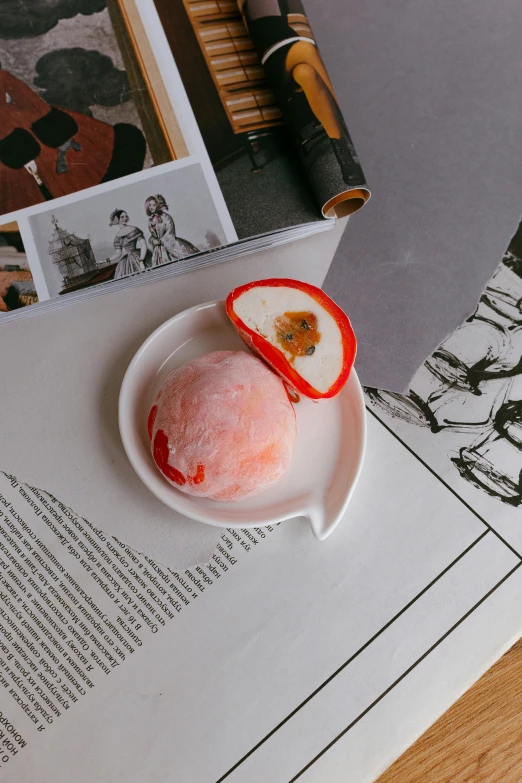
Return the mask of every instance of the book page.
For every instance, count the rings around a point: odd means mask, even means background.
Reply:
[[[5,781],[60,781],[117,780],[169,779],[199,783],[313,780],[345,781],[347,777],[369,782],[424,727],[423,723],[461,691],[489,655],[500,650],[511,637],[517,620],[507,611],[520,588],[520,557],[484,524],[482,520],[377,421],[370,418],[368,463],[345,519],[332,537],[319,544],[299,519],[272,528],[224,531],[208,564],[178,576],[144,558],[133,559],[124,544],[103,543],[83,522],[58,528],[55,516],[41,509],[41,499],[3,479],[3,554],[9,586],[3,617],[13,638],[2,649],[0,708],[7,741],[1,773]],[[488,629],[488,643],[477,645],[477,631],[492,613],[498,619]],[[403,716],[396,729],[380,739],[383,726],[390,727],[390,710]],[[42,656],[61,682],[42,670]],[[13,628],[21,628],[26,640],[22,643]],[[85,693],[76,689],[64,668]],[[28,635],[28,624],[40,638]],[[450,663],[457,646],[458,662]],[[64,683],[77,702],[60,687]]]

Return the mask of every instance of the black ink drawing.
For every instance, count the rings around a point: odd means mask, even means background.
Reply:
[[[514,506],[522,505],[522,221],[500,264],[487,286],[473,315],[437,348],[415,375],[408,394],[404,395],[372,389],[366,390],[372,404],[395,419],[429,429],[434,434],[447,431],[469,436],[458,451],[447,455],[454,467],[466,481],[499,500]]]

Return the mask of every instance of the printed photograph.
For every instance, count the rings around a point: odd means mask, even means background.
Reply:
[[[21,235],[17,223],[0,225],[0,320],[3,313],[8,312],[37,303],[38,299],[31,272],[28,263]]]
[[[32,0],[28,4],[7,0],[2,6],[0,17],[0,215],[74,193],[186,155],[184,144],[180,141],[176,151],[173,136],[165,130],[175,124],[164,98],[162,85],[146,42],[134,22],[132,38],[129,32],[134,0]],[[157,85],[154,95],[151,84]]]
[[[174,164],[174,168],[123,187],[117,187],[108,192],[76,200],[72,203],[32,216],[29,221],[37,249],[38,257],[50,296],[69,293],[95,285],[141,273],[164,265],[181,261],[195,254],[221,246],[226,242],[224,231],[200,164],[192,163],[186,165]]]
[[[283,120],[277,99],[268,83],[260,57],[246,28],[236,0],[220,0],[203,4],[200,0],[155,0],[157,10],[233,222],[240,239],[292,226],[321,220],[321,212],[291,135]],[[287,22],[285,36],[307,35],[308,23],[304,14],[284,14]],[[318,136],[327,147],[331,146],[323,129],[316,128],[314,139],[302,137],[308,153],[314,146],[316,159]]]

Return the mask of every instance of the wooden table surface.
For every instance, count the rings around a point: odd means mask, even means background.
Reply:
[[[522,640],[520,640],[400,758],[378,779],[377,783],[522,783]]]

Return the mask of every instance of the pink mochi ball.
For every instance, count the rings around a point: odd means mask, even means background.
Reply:
[[[241,351],[217,351],[191,361],[171,373],[160,388],[150,412],[148,422],[153,458],[165,478],[183,492],[216,500],[231,501],[254,495],[279,480],[287,471],[291,463],[296,433],[295,413],[281,379],[256,357]]]

